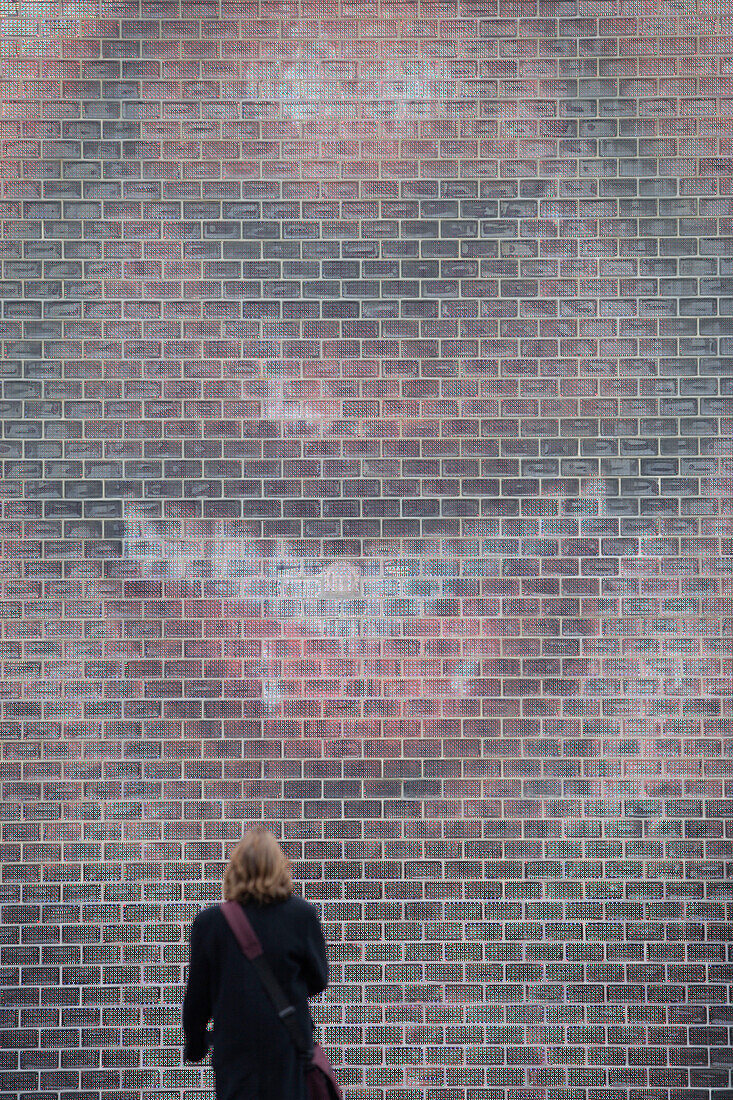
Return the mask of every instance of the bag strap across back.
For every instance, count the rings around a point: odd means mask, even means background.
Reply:
[[[252,964],[298,1052],[307,1056],[311,1056],[312,1048],[306,1041],[295,1015],[295,1009],[282,988],[264,954],[262,945],[252,925],[238,902],[229,901],[221,904],[220,908],[236,939],[244,955]]]

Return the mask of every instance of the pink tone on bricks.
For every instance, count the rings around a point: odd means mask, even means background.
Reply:
[[[9,0],[0,13],[0,507],[0,925],[0,1100],[200,1100],[213,1094],[209,1068],[181,1065],[179,1022],[189,920],[219,896],[224,859],[249,823],[264,820],[284,841],[300,891],[320,908],[330,945],[332,984],[314,1006],[320,1035],[349,1100],[730,1100],[733,651],[731,19],[721,7],[622,0],[273,2]]]

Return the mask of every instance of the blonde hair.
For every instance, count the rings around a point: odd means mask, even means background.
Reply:
[[[224,876],[223,887],[225,900],[252,901],[263,905],[291,897],[293,889],[289,862],[273,833],[264,827],[256,827],[247,831],[242,839],[232,851]]]

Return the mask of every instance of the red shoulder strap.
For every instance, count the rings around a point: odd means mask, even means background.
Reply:
[[[249,920],[240,905],[232,900],[220,904],[220,908],[235,936],[244,955],[250,960],[263,955],[263,948]]]

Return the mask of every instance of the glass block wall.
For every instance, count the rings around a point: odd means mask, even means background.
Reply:
[[[718,0],[6,0],[0,9],[1,404],[0,723],[0,1100],[205,1100],[213,1095],[209,1069],[181,1064],[179,1018],[190,919],[219,896],[225,856],[250,822],[267,822],[285,842],[301,892],[319,907],[331,946],[332,986],[315,1006],[319,1029],[350,1100],[731,1100],[733,518],[732,466],[733,14]]]

